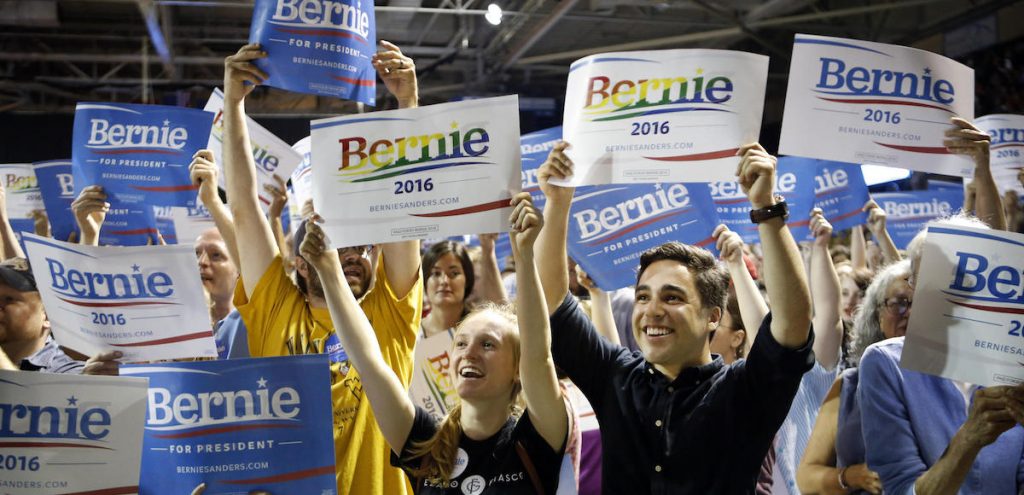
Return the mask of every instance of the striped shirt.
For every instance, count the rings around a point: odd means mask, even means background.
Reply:
[[[81,374],[86,363],[75,360],[65,354],[51,337],[47,337],[47,341],[41,349],[32,355],[22,360],[19,367],[23,371],[38,371],[46,373],[62,373]]]
[[[777,495],[801,495],[796,483],[796,471],[814,426],[820,408],[825,396],[837,377],[837,369],[827,370],[816,361],[814,367],[803,376],[789,412],[776,437],[776,468],[773,474],[772,494]]]

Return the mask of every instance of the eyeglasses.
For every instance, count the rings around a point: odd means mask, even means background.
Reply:
[[[912,300],[902,297],[897,298],[892,298],[885,301],[885,306],[889,313],[895,316],[904,316],[911,308],[912,304]]]
[[[340,248],[338,250],[339,255],[343,260],[346,256],[353,255],[368,259],[371,257],[375,245],[362,245],[360,246],[355,246]]]

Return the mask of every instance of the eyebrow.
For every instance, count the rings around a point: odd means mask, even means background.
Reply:
[[[666,284],[661,287],[661,291],[673,291],[680,292],[684,294],[688,294],[687,290],[680,286],[673,284]],[[652,291],[651,287],[645,284],[644,285],[640,285],[635,288],[635,292],[646,291]]]

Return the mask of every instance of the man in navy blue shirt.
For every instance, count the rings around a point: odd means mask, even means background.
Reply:
[[[538,241],[538,261],[547,303],[551,309],[553,360],[587,396],[601,425],[603,461],[603,493],[658,494],[753,493],[760,466],[799,386],[801,375],[813,366],[810,293],[798,248],[785,222],[787,210],[783,199],[773,194],[776,160],[757,143],[739,149],[738,179],[752,206],[751,218],[757,225],[764,253],[765,280],[773,311],[764,319],[747,359],[728,365],[709,351],[709,338],[720,323],[728,284],[728,273],[707,250],[673,241],[647,251],[641,257],[633,314],[633,333],[641,352],[633,352],[602,339],[568,291],[565,262],[568,221],[573,189],[554,186],[547,181],[572,175],[572,163],[564,153],[566,142],[555,147],[538,173],[539,186],[548,198],[544,211],[546,225]]]

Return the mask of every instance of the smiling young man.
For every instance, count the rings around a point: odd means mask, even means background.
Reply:
[[[538,240],[539,266],[547,303],[551,311],[552,357],[587,396],[601,425],[605,494],[708,494],[753,493],[759,469],[775,434],[786,415],[803,374],[813,365],[810,294],[798,248],[785,224],[785,204],[772,194],[776,160],[757,144],[743,146],[737,176],[751,204],[763,247],[765,276],[773,311],[763,321],[748,357],[728,366],[709,350],[709,335],[720,325],[729,275],[708,250],[671,241],[644,253],[640,261],[633,315],[633,332],[641,351],[633,352],[602,340],[569,291],[565,264],[566,237],[573,190],[552,185],[547,180],[572,175],[572,163],[564,153],[567,143],[556,145],[537,175],[547,201],[544,213],[546,226]]]

